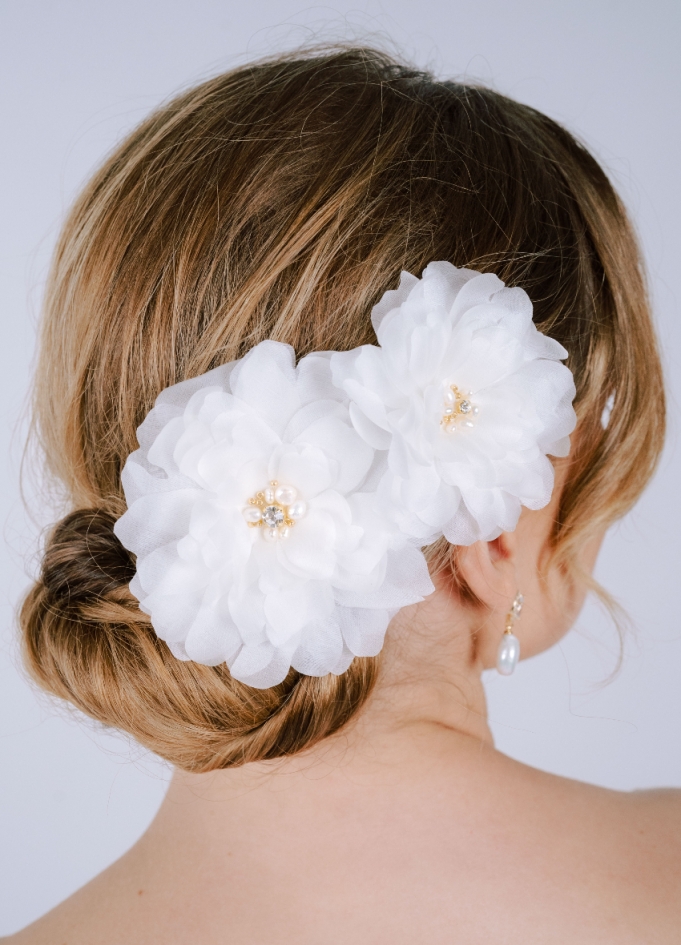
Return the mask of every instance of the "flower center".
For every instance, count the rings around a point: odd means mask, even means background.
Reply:
[[[444,402],[443,413],[440,423],[445,433],[455,432],[461,426],[471,429],[474,425],[474,417],[478,415],[479,409],[471,400],[472,392],[465,394],[456,386],[452,384],[446,388],[444,395]]]
[[[291,529],[305,514],[307,510],[307,505],[302,499],[298,498],[297,490],[290,486],[281,484],[274,480],[267,487],[248,500],[248,504],[243,510],[244,517],[249,527],[261,527],[263,536],[266,540],[273,541],[287,538]]]

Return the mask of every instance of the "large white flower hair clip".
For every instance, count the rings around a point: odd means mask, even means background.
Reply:
[[[451,543],[468,544],[515,528],[522,505],[538,510],[550,500],[554,470],[546,455],[566,456],[575,422],[573,375],[561,362],[568,352],[533,326],[531,301],[523,290],[506,288],[497,277],[434,261],[419,279],[404,272],[398,290],[387,292],[371,314],[379,344],[341,353],[314,353],[296,362],[291,347],[263,341],[243,358],[163,391],[138,432],[140,448],[127,459],[122,478],[128,509],[114,528],[121,543],[138,557],[131,591],[175,656],[211,665],[226,662],[234,679],[263,689],[283,682],[291,667],[310,676],[344,673],[354,657],[378,654],[390,619],[402,607],[418,602],[434,590],[421,548],[444,535]]]

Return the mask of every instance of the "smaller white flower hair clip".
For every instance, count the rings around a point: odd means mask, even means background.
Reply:
[[[567,456],[576,418],[572,405],[575,389],[571,371],[561,361],[568,353],[558,342],[540,333],[532,321],[532,304],[525,290],[507,287],[497,276],[454,267],[449,262],[430,262],[420,279],[403,271],[398,290],[386,292],[371,314],[379,343],[332,355],[333,379],[352,399],[350,413],[356,430],[370,446],[388,453],[387,469],[379,490],[402,531],[426,545],[442,535],[459,546],[490,539],[516,527],[522,506],[538,510],[550,502],[555,474],[547,455]]]
[[[384,472],[385,458],[359,436],[350,421],[348,397],[331,380],[329,355],[309,355],[296,364],[292,348],[265,340],[240,360],[164,390],[137,433],[141,447],[128,458],[121,478],[129,508],[113,529],[123,545],[138,557],[131,589],[158,635],[178,658],[215,666],[226,661],[234,678],[259,689],[282,683],[291,667],[312,677],[344,672],[355,656],[374,656],[380,651],[389,620],[401,607],[420,601],[434,590],[422,552],[404,538],[389,517],[376,512],[376,487]]]

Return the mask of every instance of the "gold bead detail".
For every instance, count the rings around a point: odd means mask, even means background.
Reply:
[[[443,414],[440,422],[444,432],[450,433],[455,431],[458,427],[472,428],[474,424],[474,417],[478,415],[479,409],[471,400],[472,392],[465,394],[453,383],[445,390]]]

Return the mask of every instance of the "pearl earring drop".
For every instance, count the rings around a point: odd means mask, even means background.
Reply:
[[[515,621],[520,617],[524,600],[523,595],[518,592],[515,597],[510,610],[507,615],[504,633],[500,642],[497,657],[497,669],[500,674],[507,676],[513,673],[517,664],[520,653],[520,642],[513,632]]]

